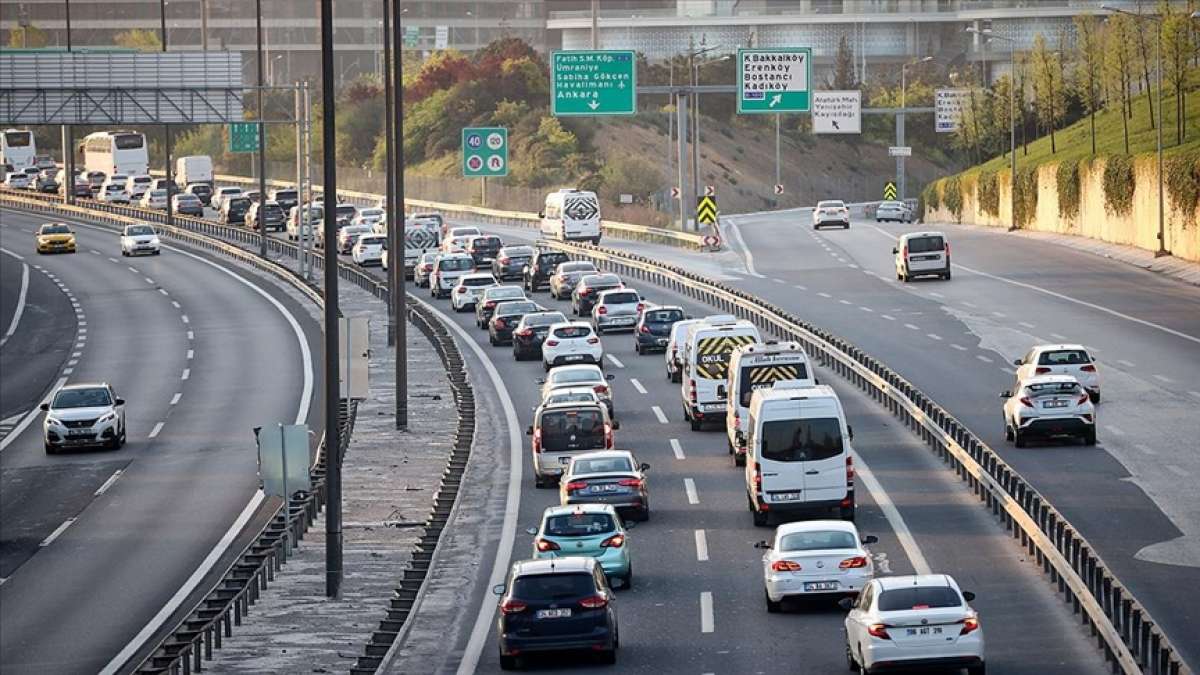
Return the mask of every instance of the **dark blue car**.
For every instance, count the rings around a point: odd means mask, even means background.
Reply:
[[[635,342],[635,351],[639,354],[644,354],[651,351],[665,351],[672,327],[677,322],[687,318],[682,308],[677,306],[656,306],[645,309],[642,313],[634,332]]]

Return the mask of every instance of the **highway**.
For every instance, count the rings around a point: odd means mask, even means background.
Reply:
[[[7,673],[99,673],[136,638],[143,638],[186,599],[185,589],[228,562],[221,552],[231,543],[244,544],[246,532],[255,532],[268,511],[257,487],[253,426],[308,420],[320,426],[314,393],[320,385],[313,359],[320,354],[322,332],[305,307],[274,285],[221,259],[166,245],[160,257],[121,258],[115,232],[75,223],[80,251],[73,255],[36,256],[32,231],[47,218],[6,209],[0,218],[0,246],[24,259],[5,254],[1,316],[8,323],[17,301],[9,299],[12,276],[30,265],[30,283],[22,319],[0,352],[4,365],[3,415],[18,416],[0,443],[0,579],[0,670]],[[41,445],[41,415],[35,408],[55,384],[108,381],[127,402],[128,445],[118,450],[85,450],[47,457]]]
[[[618,667],[627,672],[778,672],[782,664],[802,664],[803,672],[833,672],[844,667],[841,631],[842,611],[831,601],[790,606],[784,615],[768,615],[763,600],[760,554],[753,542],[769,538],[771,529],[754,527],[746,507],[741,471],[734,468],[721,431],[692,432],[681,416],[679,386],[666,382],[662,354],[636,356],[629,334],[610,334],[601,338],[609,355],[605,368],[612,374],[618,420],[617,447],[632,449],[642,461],[649,462],[653,518],[632,531],[631,542],[636,579],[634,589],[618,592],[622,644]],[[860,532],[881,537],[872,551],[881,572],[900,574],[931,570],[953,574],[964,588],[975,590],[988,641],[989,670],[998,673],[1096,673],[1105,668],[1101,658],[1036,567],[1029,564],[987,512],[924,446],[874,403],[826,372],[818,375],[838,389],[856,433]],[[486,333],[474,326],[473,314],[455,314],[445,300],[434,303],[478,345],[502,382],[503,393],[480,386],[483,410],[492,412],[485,443],[501,456],[514,421],[523,443],[519,501],[499,504],[482,529],[492,539],[482,552],[476,594],[443,664],[430,664],[428,672],[453,672],[453,655],[470,651],[469,634],[479,606],[490,616],[496,602],[486,582],[498,552],[511,543],[512,561],[529,557],[533,539],[523,529],[536,525],[543,509],[557,501],[556,491],[534,488],[527,457],[529,440],[523,434],[538,400],[539,363],[515,362],[508,347],[488,347]],[[477,672],[498,672],[494,631],[486,632]],[[694,316],[712,312],[653,287],[640,289],[651,301],[682,304]],[[506,508],[517,508],[516,535],[510,542],[498,541]],[[554,672],[564,658],[550,657],[534,661],[536,671]],[[569,312],[569,302],[554,301],[544,291],[535,295],[541,304]],[[484,379],[489,367],[465,348],[472,371]],[[504,228],[505,241],[529,240],[531,233]],[[890,521],[879,506],[881,499],[897,508]],[[511,399],[516,420],[503,414],[505,396]]]

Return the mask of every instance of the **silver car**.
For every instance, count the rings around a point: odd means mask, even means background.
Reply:
[[[559,264],[550,280],[550,292],[552,297],[560,300],[569,299],[575,287],[584,276],[597,273],[597,269],[593,263],[586,261],[572,261]]]
[[[602,334],[607,330],[634,330],[645,305],[637,290],[626,288],[619,288],[601,291],[597,300],[592,309],[592,321],[598,334]]]
[[[876,222],[892,221],[908,223],[912,223],[912,212],[905,203],[898,201],[885,201],[880,203],[876,210],[875,216]]]

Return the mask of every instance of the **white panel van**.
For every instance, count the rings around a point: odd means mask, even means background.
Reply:
[[[758,328],[753,324],[730,315],[707,317],[703,322],[689,327],[682,359],[681,388],[682,405],[685,419],[689,421],[693,431],[699,431],[705,422],[724,422],[727,411],[726,392],[727,369],[732,353],[736,348],[749,344],[762,342]]]
[[[746,458],[746,425],[752,393],[759,389],[768,389],[781,382],[804,386],[812,386],[816,384],[810,361],[799,343],[788,341],[745,345],[734,350],[729,363],[727,384],[728,412],[726,422],[729,453],[734,456],[735,466],[743,466]]]
[[[541,233],[543,237],[565,241],[588,241],[594,245],[598,245],[601,238],[601,219],[598,198],[594,192],[568,188],[549,193],[546,197],[543,210],[539,214],[541,221]]]

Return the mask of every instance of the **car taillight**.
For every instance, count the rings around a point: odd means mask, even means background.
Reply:
[[[1094,365],[1088,364],[1090,365],[1085,365],[1080,368],[1081,371],[1086,372],[1096,372],[1096,369]]]
[[[467,292],[467,288],[465,287],[461,287],[461,286],[456,289],[456,293],[463,294]]]
[[[597,310],[597,314],[603,315],[607,314],[607,308],[604,306],[600,306]]]
[[[688,384],[689,396],[689,400],[694,403],[697,401],[697,393],[696,384],[695,380],[689,379]]]
[[[507,257],[501,257],[498,261],[500,264],[505,265],[509,264],[511,261],[511,259]]]
[[[773,571],[782,572],[797,572],[802,570],[802,566],[796,562],[788,560],[779,560],[772,563],[771,568]]]
[[[584,289],[580,291],[580,295],[581,297],[585,297],[591,294],[591,289]]]
[[[637,305],[636,310],[638,314],[640,314],[644,311],[644,307],[645,309],[644,303],[639,302]]]
[[[500,328],[505,328],[506,324],[505,319],[497,317],[493,319],[495,327]]]
[[[1081,405],[1089,401],[1089,396],[1087,393],[1083,393],[1077,401],[1075,405]]]
[[[580,600],[580,606],[587,609],[597,609],[606,607],[609,601],[604,596],[596,595]]]
[[[605,385],[595,385],[593,389],[595,393],[605,395],[607,395],[609,391],[608,387]]]
[[[560,546],[556,542],[544,539],[537,539],[535,545],[539,552],[544,552],[560,550]]]
[[[616,534],[601,542],[601,547],[620,548],[625,544],[625,536],[621,534]]]
[[[967,617],[962,622],[963,626],[960,631],[960,635],[965,635],[980,628],[980,623],[978,617]]]
[[[756,491],[761,492],[762,477],[761,474],[761,468],[760,464],[756,462],[753,466],[752,471],[752,482],[755,487]]]
[[[909,255],[909,254],[907,246],[906,244],[902,249],[902,258],[907,259]]]
[[[503,614],[513,614],[522,612],[527,609],[527,604],[517,600],[508,600],[501,604],[500,609]]]
[[[554,347],[559,345],[559,342],[556,340],[545,340],[545,345],[550,347]]]
[[[532,439],[532,449],[534,453],[540,453],[542,449],[541,446],[541,428],[535,430]]]
[[[484,304],[484,308],[486,309],[490,309],[495,307],[497,303],[494,301],[489,301]]]
[[[846,569],[863,568],[867,566],[867,558],[863,556],[857,556],[843,560],[839,565],[839,569]]]
[[[605,437],[605,445],[606,449],[610,449],[614,447],[613,431],[610,425],[606,424],[604,429]]]
[[[618,484],[622,486],[629,487],[641,488],[643,486],[643,482],[641,479],[633,478],[626,478],[618,481]]]
[[[1048,367],[1037,367],[1035,370],[1035,374],[1046,374],[1051,372],[1051,369]]]
[[[1021,397],[1019,400],[1020,403],[1026,407],[1032,408],[1034,407],[1030,398],[1026,397]]]
[[[853,466],[853,461],[851,456],[847,455],[845,464],[846,474],[846,479],[848,484],[852,484],[854,479],[855,474]]]
[[[646,325],[642,325],[639,329],[639,333],[640,332],[644,334],[650,334],[651,330]]]
[[[947,242],[945,242],[944,247],[944,252],[946,256],[949,256],[950,252],[950,244]]]
[[[514,334],[520,337],[528,337],[533,335],[533,330],[528,328],[527,328],[516,331]]]
[[[582,490],[587,487],[587,483],[584,481],[574,481],[567,483],[566,488],[567,492],[574,491]]]
[[[599,338],[595,337],[590,337],[586,340],[588,344],[597,344],[600,342]]]
[[[868,625],[868,633],[872,636],[881,639],[890,640],[890,636],[887,632],[888,625],[879,623]]]

